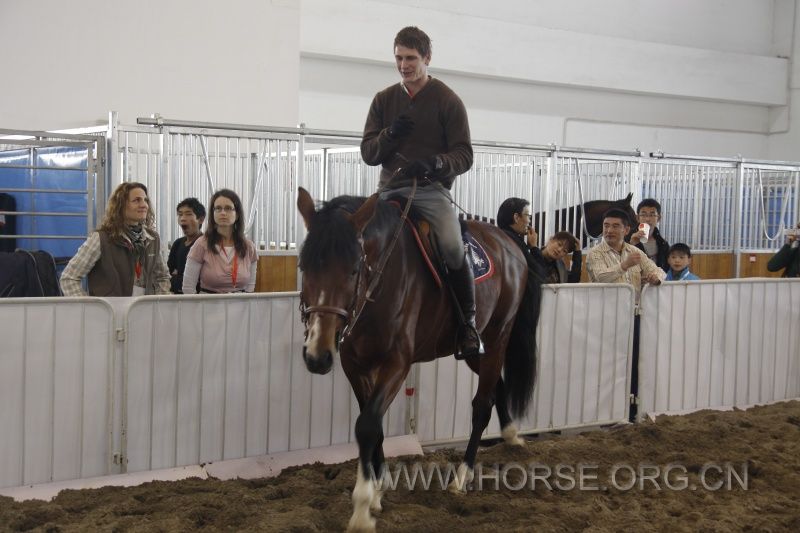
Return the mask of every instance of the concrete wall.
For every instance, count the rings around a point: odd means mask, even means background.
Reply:
[[[800,109],[790,103],[800,100],[797,0],[603,0],[507,0],[492,3],[476,0],[233,0],[224,4],[210,0],[186,0],[126,2],[122,0],[3,0],[0,4],[0,66],[4,77],[0,99],[0,127],[32,129],[73,127],[105,122],[108,110],[118,110],[123,123],[156,112],[171,118],[291,126],[302,122],[313,128],[360,130],[373,93],[398,80],[392,61],[391,39],[400,27],[416,23],[435,40],[431,73],[449,83],[467,103],[474,138],[516,142],[713,155],[800,160]]]
[[[107,122],[110,109],[120,112],[120,120],[127,123],[156,112],[169,118],[294,126],[298,118],[298,91],[300,0],[232,0],[226,3],[212,0],[142,0],[134,2],[122,0],[3,0],[0,4],[0,38],[2,82],[0,90],[0,128],[49,129],[76,127]]]
[[[616,0],[602,3],[580,0],[557,2],[510,0],[489,5],[484,2],[445,0],[432,4],[423,1],[303,0],[302,8],[300,87],[301,120],[310,125],[361,130],[370,99],[376,91],[398,80],[392,63],[391,42],[401,26],[414,23],[429,32],[435,44],[430,73],[443,79],[461,95],[469,109],[473,138],[619,149],[663,150],[674,153],[800,159],[793,147],[770,150],[770,135],[778,110],[786,110],[789,102],[788,78],[793,40],[795,0],[758,1],[742,0],[698,2],[686,1]]]

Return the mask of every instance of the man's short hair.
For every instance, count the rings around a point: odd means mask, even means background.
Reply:
[[[569,232],[565,231],[560,231],[553,235],[552,240],[557,241],[563,242],[567,253],[571,253],[575,251],[576,243],[577,239]]]
[[[498,210],[497,217],[497,226],[503,229],[510,229],[511,225],[514,224],[514,214],[521,214],[526,206],[530,205],[530,202],[522,198],[514,197],[510,197],[503,201]]]
[[[636,213],[638,214],[640,210],[644,207],[650,207],[655,208],[658,215],[661,216],[661,204],[656,200],[652,198],[646,198],[641,201],[637,206]]]
[[[631,222],[626,211],[618,208],[611,208],[604,213],[602,218],[604,222],[606,218],[618,218],[622,220],[623,224],[629,227],[631,226]]]
[[[408,26],[399,31],[395,38],[393,47],[402,46],[407,48],[414,49],[419,53],[422,58],[430,57],[432,50],[432,46],[430,38],[426,33],[415,26]]]
[[[674,253],[686,255],[687,257],[691,257],[692,255],[690,247],[684,243],[676,243],[669,247],[668,256]]]
[[[180,202],[176,207],[176,211],[184,207],[190,208],[198,219],[204,219],[206,215],[206,210],[202,203],[197,199],[193,197],[189,197]]]

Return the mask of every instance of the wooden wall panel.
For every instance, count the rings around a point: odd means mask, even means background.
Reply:
[[[297,256],[293,255],[265,255],[259,257],[257,275],[256,287],[255,292],[279,292],[296,291],[298,278],[297,267]]]
[[[767,277],[780,278],[782,272],[769,272],[767,269],[767,263],[774,253],[759,253],[755,254],[744,254],[741,258],[741,278],[752,277]],[[755,261],[751,261],[751,257],[755,259]]]
[[[256,292],[281,292],[297,290],[298,275],[297,264],[297,255],[266,255],[259,258],[256,287]],[[691,270],[703,279],[734,279],[734,261],[733,254],[726,253],[693,254]],[[741,259],[741,277],[780,277],[780,272],[772,273],[767,271],[766,264],[773,254],[769,253],[745,254]],[[582,269],[581,282],[588,283],[589,279],[586,270],[586,256],[585,254]],[[754,262],[750,261],[751,256],[755,258]]]
[[[729,279],[734,278],[735,274],[733,254],[727,253],[709,253],[707,254],[693,254],[690,270],[702,279]]]
[[[702,279],[733,279],[735,275],[735,262],[733,253],[705,253],[693,255],[690,270]],[[781,272],[773,273],[768,271],[766,266],[773,253],[755,253],[753,254],[744,254],[741,258],[741,267],[740,274],[741,278],[754,277],[770,277],[775,278],[780,277]],[[585,254],[582,269],[581,282],[590,282],[586,270],[586,256]],[[751,262],[751,257],[755,259]]]

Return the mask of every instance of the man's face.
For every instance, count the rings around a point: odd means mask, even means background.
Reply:
[[[514,213],[514,223],[510,226],[515,232],[521,235],[526,235],[530,221],[530,211],[529,206],[523,208],[522,213]]]
[[[608,217],[603,220],[603,237],[607,244],[618,251],[624,242],[624,238],[629,231],[629,226],[626,222],[619,218],[613,217]]]
[[[203,219],[198,219],[194,211],[190,207],[182,206],[177,211],[177,220],[185,236],[191,236],[198,233]]]
[[[638,223],[647,223],[653,228],[657,227],[660,220],[660,216],[657,211],[655,207],[648,207],[644,206],[638,210]]]
[[[684,253],[678,252],[671,252],[668,257],[668,263],[673,271],[679,272],[690,265],[692,259]]]
[[[408,48],[401,45],[397,45],[394,50],[397,69],[401,76],[403,82],[407,85],[413,85],[427,78],[427,67],[430,61],[430,56],[423,58],[417,50],[412,48]]]
[[[128,225],[134,225],[145,221],[149,210],[149,206],[147,202],[147,196],[144,190],[138,187],[129,190],[126,204],[124,212],[124,216],[125,220]]]

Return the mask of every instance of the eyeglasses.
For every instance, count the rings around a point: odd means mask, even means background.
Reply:
[[[235,207],[233,206],[214,206],[213,210],[218,213],[223,212],[231,212],[235,211]]]

